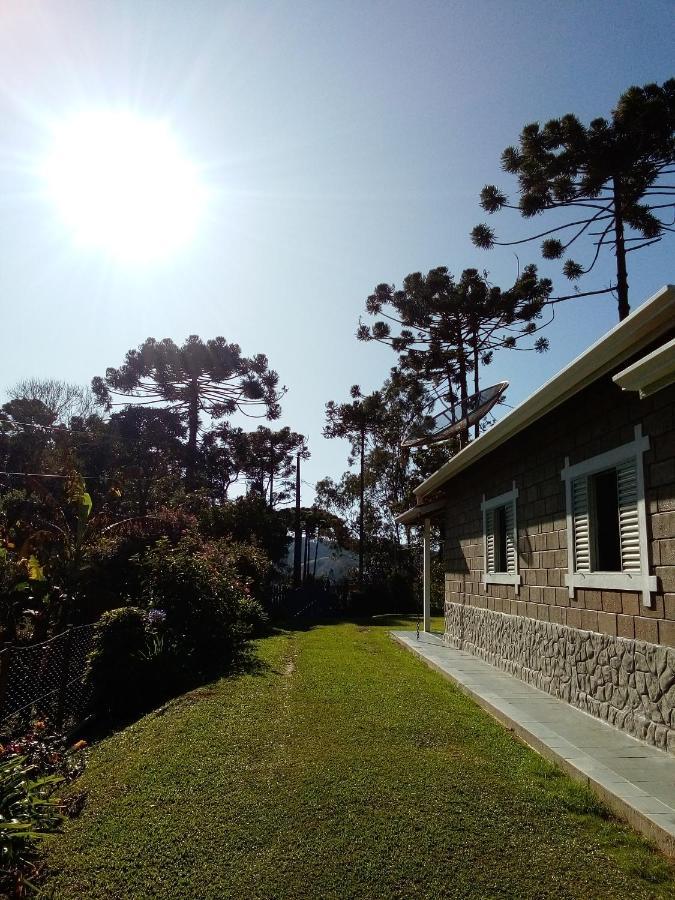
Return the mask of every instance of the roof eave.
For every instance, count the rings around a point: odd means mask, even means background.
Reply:
[[[646,397],[662,389],[675,381],[675,338],[613,376],[613,381],[619,385],[624,391],[634,391],[639,392],[640,399]]]
[[[446,503],[445,499],[418,505],[402,513],[395,517],[395,523],[402,525],[412,525],[422,519],[430,517],[434,513],[443,509]]]

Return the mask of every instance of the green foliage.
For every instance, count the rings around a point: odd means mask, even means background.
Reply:
[[[509,290],[488,283],[486,276],[473,269],[465,269],[457,281],[446,267],[437,267],[426,274],[412,273],[405,277],[401,290],[386,284],[379,284],[366,300],[366,310],[373,316],[382,315],[402,326],[394,335],[388,322],[376,321],[370,329],[362,325],[357,335],[360,340],[374,340],[388,344],[398,353],[401,371],[414,375],[451,405],[479,390],[481,368],[489,365],[495,349],[519,347],[524,350],[523,341],[548,324],[542,321],[552,287],[549,279],[539,279],[535,266],[527,266]],[[481,227],[484,232],[478,239],[485,248],[491,244],[489,229]],[[531,348],[538,352],[547,348],[548,342],[532,344]]]
[[[178,488],[185,459],[185,450],[182,440],[187,432],[178,413],[172,409],[152,408],[131,405],[113,414],[109,421],[110,438],[114,448],[114,457],[111,461],[116,483],[120,486],[121,508],[128,514],[146,515],[152,508],[164,503],[164,498]]]
[[[26,884],[24,879],[25,869],[35,850],[37,842],[46,835],[57,830],[62,818],[57,801],[51,796],[53,789],[62,779],[55,775],[38,775],[34,765],[23,756],[8,754],[0,758],[0,888],[19,896]]]
[[[150,667],[147,660],[149,645],[149,632],[146,612],[134,606],[106,611],[95,625],[93,648],[88,661],[87,679],[92,691],[92,707],[99,717],[109,716],[114,722],[150,708],[157,698],[154,694],[154,684],[150,685],[148,679]]]
[[[138,560],[144,597],[149,606],[159,607],[166,612],[166,629],[172,643],[191,671],[205,678],[225,670],[263,617],[262,608],[252,595],[249,579],[243,573],[245,565],[255,572],[261,561],[255,552],[241,545],[233,545],[225,539],[205,541],[197,534],[188,534],[172,547],[167,539],[161,539]]]
[[[252,554],[255,548],[266,558],[261,570],[262,578],[271,574],[270,563],[277,564],[285,558],[289,542],[288,529],[289,524],[287,513],[272,510],[261,496],[254,494],[234,499],[219,505],[202,506],[199,513],[199,526],[202,533],[208,538],[218,539],[227,537],[237,544],[250,544]]]
[[[95,377],[92,382],[92,389],[98,401],[107,409],[112,409],[113,397],[130,397],[146,402],[162,402],[167,404],[187,427],[186,466],[188,489],[195,489],[198,461],[198,437],[201,413],[206,413],[215,419],[251,408],[262,408],[270,420],[280,416],[279,400],[284,392],[278,389],[278,374],[269,368],[267,358],[263,353],[249,358],[242,355],[240,346],[221,337],[205,341],[192,334],[180,348],[169,337],[159,341],[150,337],[136,350],[129,350],[121,368],[108,368],[104,377]]]
[[[265,426],[260,426],[248,435],[248,457],[245,472],[251,490],[263,496],[269,496],[269,505],[272,509],[279,503],[289,499],[294,489],[294,479],[296,459],[298,455],[305,461],[311,455],[307,449],[304,435],[294,432],[287,426],[275,431]]]
[[[578,239],[593,238],[587,266],[568,258],[563,265],[564,276],[573,281],[592,271],[604,248],[616,256],[616,284],[610,288],[586,292],[595,294],[617,291],[620,319],[628,315],[627,253],[660,241],[672,228],[672,211],[675,207],[675,189],[670,178],[675,157],[675,78],[663,83],[630,88],[620,97],[610,121],[598,117],[585,126],[572,113],[545,123],[532,122],[522,129],[518,147],[507,147],[502,155],[502,170],[518,178],[518,205],[510,204],[507,195],[494,185],[486,185],[481,192],[480,205],[490,215],[507,208],[517,209],[525,219],[553,210],[570,210],[570,220],[523,239],[498,241],[493,230],[483,223],[470,233],[474,244],[482,249],[519,244],[544,238],[541,249],[544,259],[560,259]]]

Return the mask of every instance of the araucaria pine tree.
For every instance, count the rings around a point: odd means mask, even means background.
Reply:
[[[461,401],[463,416],[469,394],[480,389],[480,367],[490,364],[495,350],[501,348],[531,349],[543,353],[548,347],[548,341],[543,335],[523,345],[523,339],[534,337],[547,323],[543,316],[552,287],[549,279],[539,279],[535,265],[526,266],[511,289],[505,290],[490,284],[476,269],[466,269],[457,281],[445,266],[432,269],[426,276],[416,272],[405,277],[401,290],[387,284],[379,284],[365,302],[370,315],[383,317],[371,326],[361,323],[356,335],[361,341],[373,340],[390,345],[399,355],[401,370],[414,374],[425,384],[436,389],[436,396],[450,404]],[[391,323],[400,327],[393,331]]]
[[[175,410],[187,428],[186,467],[186,484],[189,489],[194,488],[198,453],[198,439],[202,412],[216,420],[237,411],[274,419],[280,416],[279,400],[284,391],[278,389],[278,374],[269,368],[267,357],[261,354],[251,357],[244,357],[238,344],[229,343],[222,337],[205,341],[193,334],[180,348],[169,338],[159,341],[149,337],[137,350],[129,350],[121,368],[107,368],[105,378],[97,377],[92,380],[92,389],[99,403],[110,409],[116,397],[132,398],[143,404],[159,404]]]
[[[559,225],[554,212],[551,227],[519,240],[499,241],[488,224],[476,225],[471,234],[477,247],[512,246],[542,239],[541,249],[544,259],[560,259],[580,240],[591,238],[591,250],[585,265],[568,256],[563,265],[563,274],[573,282],[593,270],[604,249],[614,252],[616,264],[616,282],[605,288],[576,293],[559,299],[613,292],[617,299],[620,320],[629,314],[627,254],[659,242],[667,232],[674,232],[675,194],[675,78],[661,85],[653,84],[628,89],[621,97],[609,120],[597,117],[585,127],[573,113],[548,122],[542,127],[537,121],[523,127],[518,145],[505,148],[501,159],[503,171],[518,176],[519,202],[511,205],[506,194],[495,185],[486,185],[479,196],[482,209],[491,214],[506,208],[517,209],[525,219],[558,210]]]

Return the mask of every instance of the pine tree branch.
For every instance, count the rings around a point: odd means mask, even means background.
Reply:
[[[651,245],[659,242],[663,239],[660,237],[629,248],[626,248],[626,253],[632,252],[633,250],[637,250]]]
[[[564,246],[564,251],[566,251],[586,230],[593,223],[602,219],[603,220],[607,218],[606,216],[601,216],[597,213],[587,221],[582,227]],[[610,218],[610,223],[604,233],[604,235],[614,222],[614,217],[613,214]]]
[[[588,274],[594,267],[597,261],[601,249],[605,242],[605,238],[608,232],[613,227],[613,221],[609,223],[600,237],[600,240],[596,242],[596,250],[591,264],[584,270],[583,274]],[[615,243],[615,241],[611,241],[607,243]]]
[[[551,234],[557,233],[564,229],[584,224],[588,220],[580,220],[568,223],[567,223],[520,240],[506,242],[494,240],[493,243],[500,246],[513,246],[528,243]],[[614,218],[611,216],[604,217],[600,216],[597,220],[598,221],[604,218]]]
[[[558,297],[554,297],[549,299],[548,303],[552,305],[569,300],[590,296],[600,295],[614,292],[616,290],[613,286],[609,288],[591,291],[581,292],[569,295]]]

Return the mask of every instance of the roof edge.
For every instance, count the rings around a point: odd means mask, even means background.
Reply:
[[[443,499],[415,506],[395,517],[395,523],[405,525],[411,525],[423,518],[429,517],[433,513],[439,511],[445,507],[446,501]]]
[[[493,450],[619,364],[622,360],[640,350],[675,320],[675,286],[668,284],[660,289],[625,319],[614,327],[481,436],[469,444],[413,490],[420,501],[470,465]]]
[[[664,388],[675,381],[675,338],[674,338],[613,376],[613,381],[619,385],[624,391],[638,391],[641,399]]]

